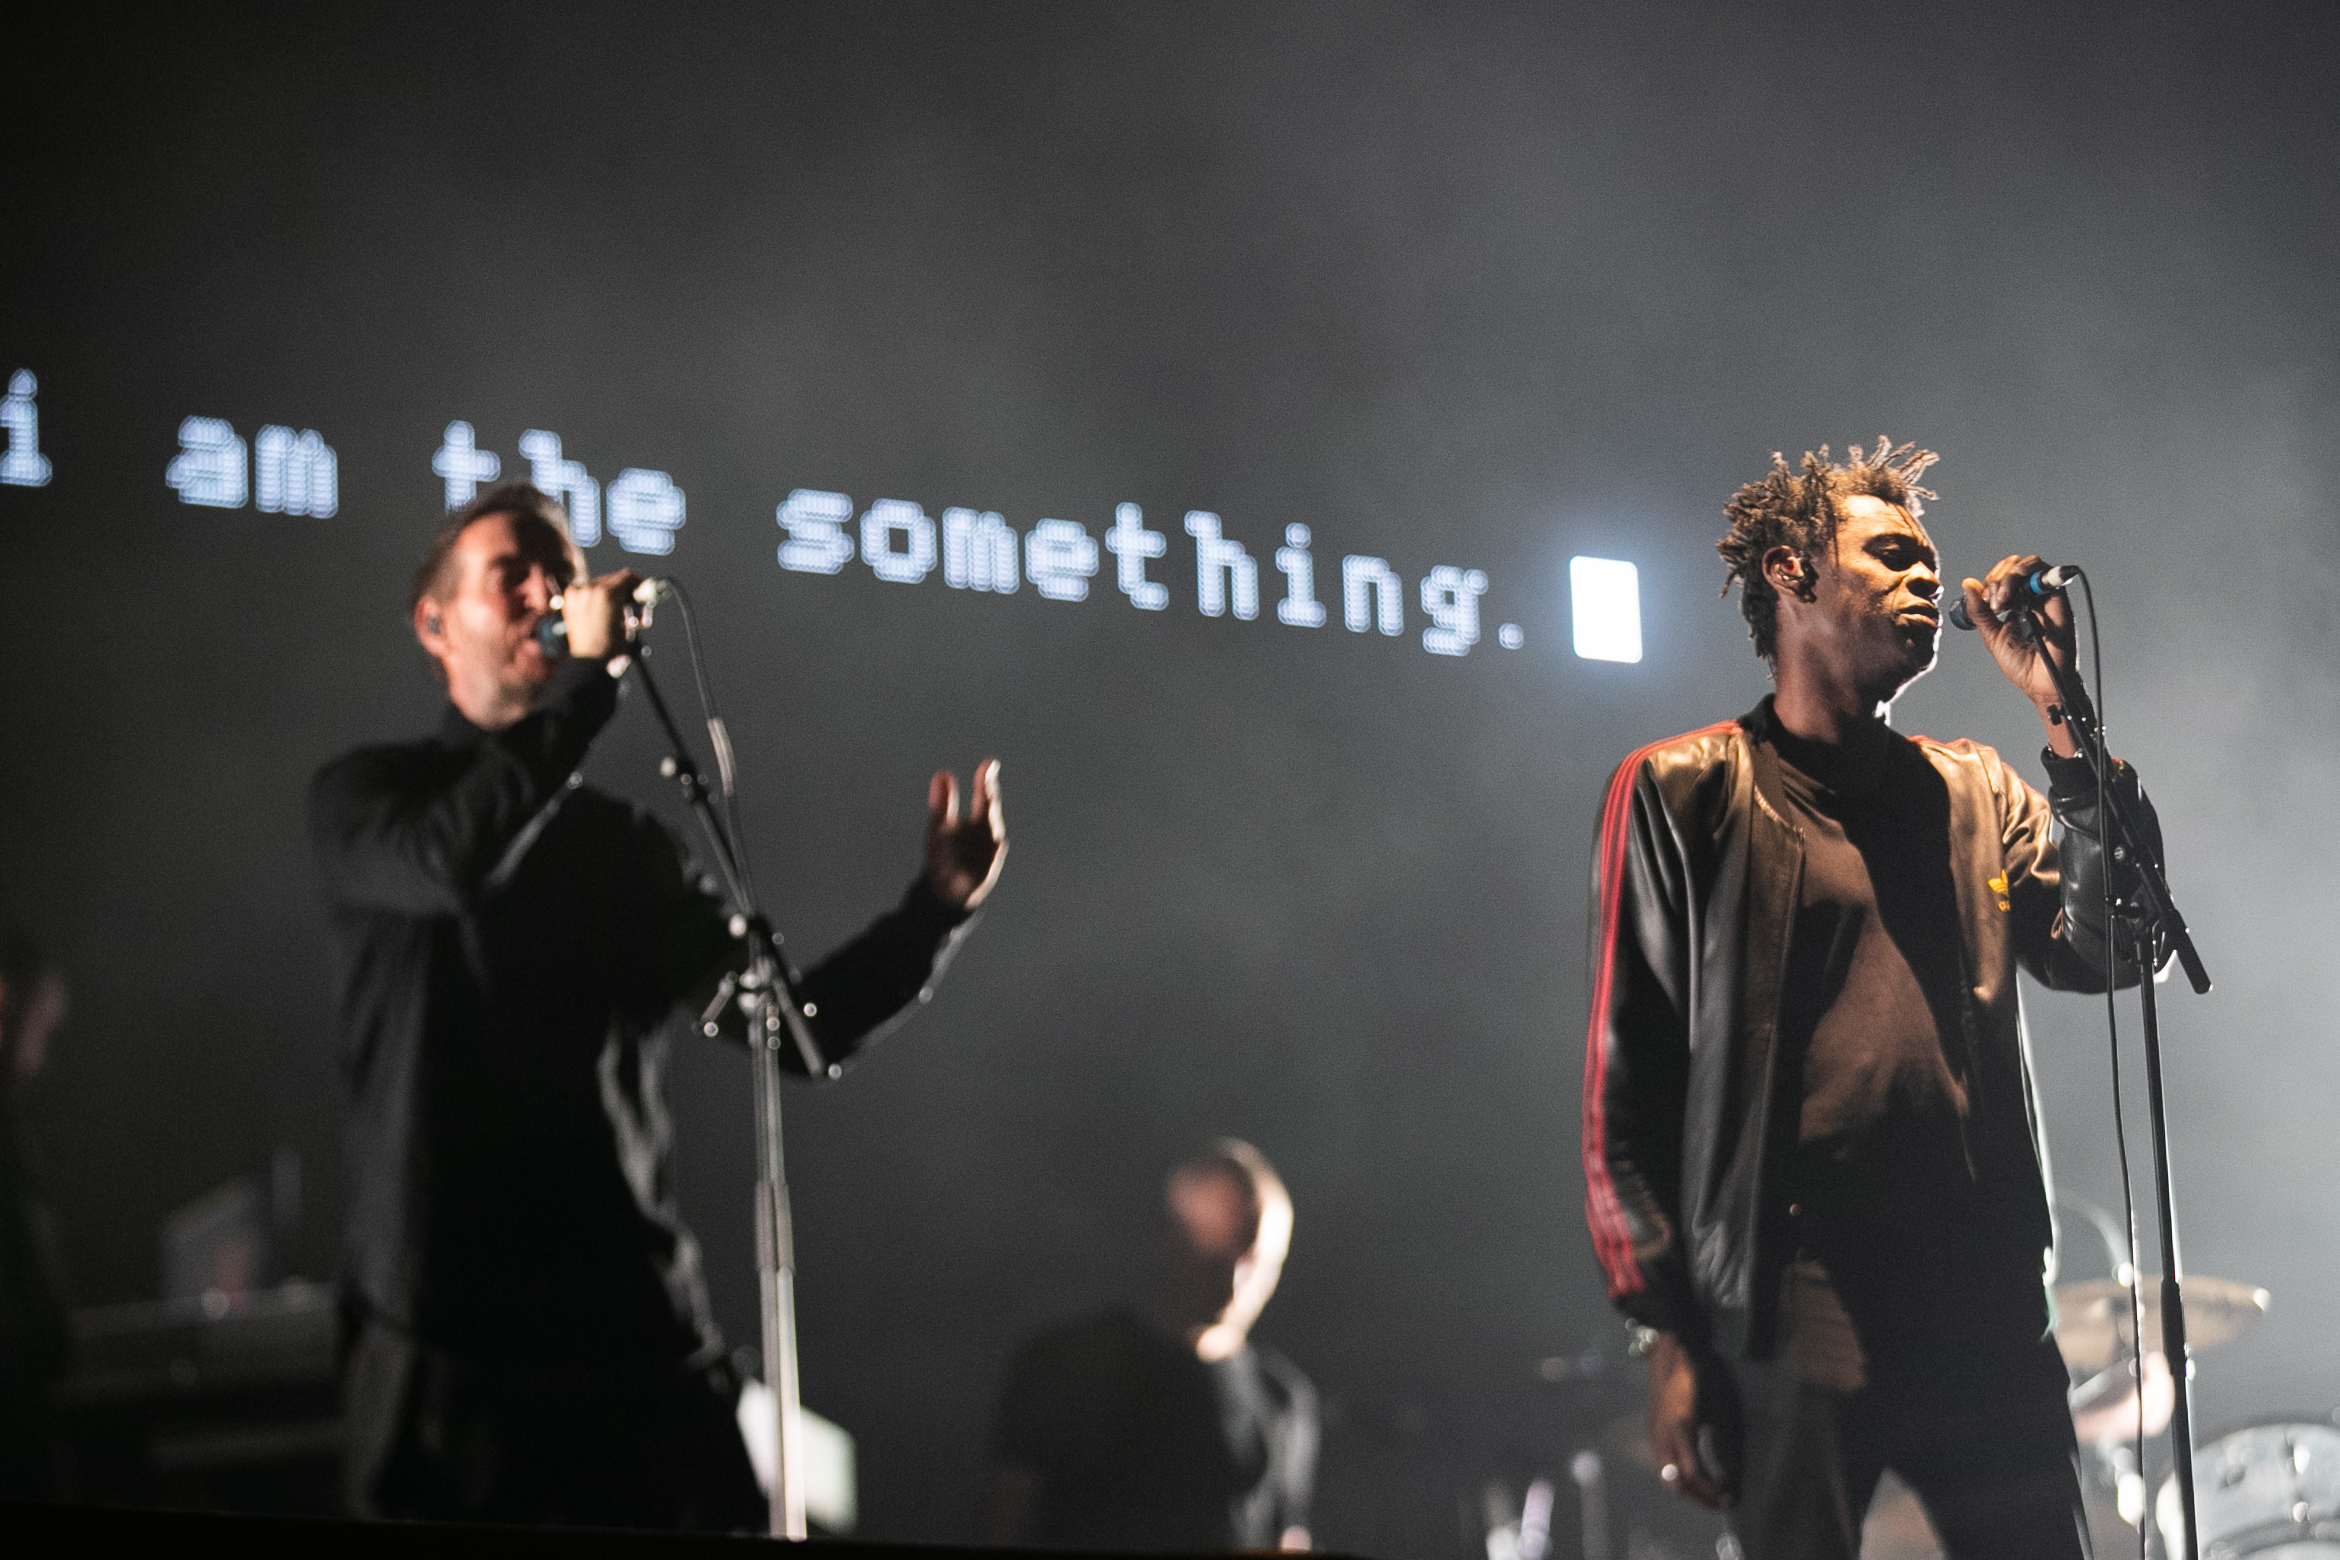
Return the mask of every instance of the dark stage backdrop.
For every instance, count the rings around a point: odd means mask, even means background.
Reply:
[[[2073,7],[1865,7],[1060,6],[288,8],[79,23],[9,50],[0,371],[24,370],[48,485],[0,485],[0,894],[63,950],[77,1007],[35,1111],[83,1299],[153,1294],[162,1214],[290,1144],[310,1171],[298,1267],[329,1274],[338,1234],[340,1092],[300,803],[308,773],[343,747],[424,729],[438,696],[404,624],[405,580],[445,500],[451,423],[518,476],[548,434],[598,492],[605,536],[591,553],[689,582],[736,736],[761,876],[797,945],[817,952],[889,902],[915,870],[925,774],[1000,755],[1015,848],[994,905],[932,1006],[837,1086],[792,1096],[807,1399],[860,1437],[868,1533],[941,1540],[969,1532],[992,1381],[1019,1335],[1138,1281],[1162,1167],[1209,1135],[1254,1139],[1290,1178],[1299,1212],[1289,1276],[1262,1329],[1336,1398],[1319,1534],[1351,1547],[1422,1553],[1464,1542],[1455,1499],[1485,1475],[1558,1467],[1573,1435],[1535,1362],[1618,1343],[1578,1214],[1584,887],[1599,786],[1630,747],[1749,707],[1765,687],[1711,550],[1723,499],[1773,452],[1893,434],[1945,451],[1929,520],[1957,573],[2021,546],[2088,565],[2102,600],[2114,736],[2154,789],[2217,993],[2170,996],[2171,1082],[2191,1266],[2270,1288],[2273,1321],[2202,1363],[2205,1419],[2340,1402],[2332,778],[2340,769],[2340,539],[2328,486],[2337,382],[2330,15]],[[731,1335],[753,1341],[747,1074],[739,1056],[692,1046],[676,1062],[682,1185]],[[2101,1009],[2030,992],[2044,1096],[2064,1187],[2117,1207]],[[1998,743],[2036,777],[2037,728],[1971,643],[1953,640],[1899,723]],[[1637,564],[1646,654],[1632,665],[1572,655],[1567,566],[1578,553]],[[645,711],[629,706],[588,766],[593,780],[666,808]],[[1257,615],[1201,610],[1196,511],[1253,560]],[[1159,541],[1160,610],[1138,607],[1101,545],[1124,504]],[[1385,561],[1401,632],[1346,626],[1342,558]],[[1304,526],[1321,627],[1281,621],[1289,527]],[[1455,631],[1478,606],[1477,642],[1426,648],[1425,578]],[[1015,589],[967,586],[1012,532]]]

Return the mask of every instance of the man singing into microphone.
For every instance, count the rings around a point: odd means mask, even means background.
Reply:
[[[1777,691],[1745,717],[1641,748],[1609,786],[1597,851],[1583,1141],[1589,1225],[1610,1292],[1648,1347],[1651,1440],[1669,1483],[1695,1501],[1725,1508],[1749,1560],[1852,1560],[1881,1470],[1892,1468],[1917,1492],[1953,1560],[2080,1556],[2086,1553],[2063,1366],[2048,1326],[2042,1265],[2052,1232],[2015,984],[2018,965],[2052,989],[2102,991],[2108,964],[2095,781],[2069,736],[2043,654],[2071,665],[2070,612],[2060,597],[2043,604],[2049,649],[2027,636],[2010,608],[2039,560],[2012,556],[1963,586],[1966,606],[1999,667],[2041,714],[2050,795],[2042,798],[1988,747],[1899,736],[1884,721],[1893,698],[1934,664],[1942,585],[1916,482],[1934,455],[1886,441],[1833,465],[1825,448],[1738,490],[1719,547]]]
[[[340,1057],[353,1088],[346,1260],[348,1479],[355,1508],[373,1516],[610,1526],[762,1528],[765,1509],[733,1420],[735,1391],[668,1173],[671,1124],[662,1088],[668,1033],[746,962],[747,947],[665,826],[579,780],[589,744],[615,712],[633,573],[588,579],[559,509],[533,488],[517,484],[489,491],[443,524],[414,580],[412,628],[444,680],[450,705],[430,738],[351,752],[318,772],[310,815],[338,959]],[[844,1057],[927,992],[998,875],[1006,846],[995,761],[978,768],[965,816],[950,774],[931,780],[924,869],[897,907],[804,976],[812,1027],[827,1057]],[[548,660],[537,631],[560,594],[570,655]]]

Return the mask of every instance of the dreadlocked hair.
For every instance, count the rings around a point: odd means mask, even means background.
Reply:
[[[1791,467],[1782,453],[1774,452],[1770,471],[1761,479],[1742,486],[1725,507],[1731,530],[1715,544],[1727,568],[1721,594],[1727,595],[1734,580],[1740,585],[1741,609],[1759,656],[1770,661],[1776,653],[1777,591],[1762,575],[1762,558],[1774,547],[1789,546],[1807,561],[1799,597],[1812,600],[1815,559],[1831,550],[1840,518],[1837,499],[1870,494],[1921,517],[1924,500],[1937,497],[1916,480],[1939,456],[1908,443],[1897,446],[1881,434],[1870,454],[1857,444],[1850,446],[1843,464],[1831,463],[1829,446],[1804,453],[1799,467]]]

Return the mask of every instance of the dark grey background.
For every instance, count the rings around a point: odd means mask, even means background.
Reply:
[[[84,1300],[153,1293],[160,1216],[289,1142],[312,1171],[301,1266],[333,1266],[339,1103],[299,796],[324,757],[431,721],[436,690],[402,623],[403,583],[440,506],[428,457],[455,416],[515,468],[519,430],[553,428],[603,481],[628,464],[672,471],[692,506],[672,567],[696,592],[738,741],[763,877],[796,940],[824,947],[876,911],[914,871],[924,773],[1001,755],[1015,850],[995,906],[933,1007],[839,1087],[791,1101],[808,1400],[860,1436],[868,1533],[937,1539],[968,1533],[992,1377],[1015,1337],[1136,1281],[1161,1167],[1199,1138],[1240,1132],[1283,1167],[1299,1205],[1290,1275],[1262,1330],[1337,1397],[1320,1537],[1393,1553],[1461,1543],[1455,1496],[1487,1473],[1556,1466],[1572,1437],[1533,1362],[1616,1339],[1577,1213],[1583,882],[1599,785],[1632,745],[1744,709],[1764,688],[1710,549],[1723,499],[1774,451],[1895,434],[1945,451],[1930,521],[1956,572],[2022,546],[2086,563],[2100,586],[2115,738],[2154,789],[2218,992],[2170,998],[2171,1080],[2190,1267],[2270,1287],[2270,1325],[2202,1362],[2205,1420],[2339,1402],[2331,796],[2340,747],[2331,13],[2307,9],[1337,6],[268,9],[139,23],[103,15],[10,51],[0,358],[37,371],[51,488],[0,489],[7,609],[0,613],[0,896],[63,948],[78,1004],[36,1111]],[[1122,500],[1172,534],[1170,611],[1137,613],[1104,580],[1082,605],[782,573],[771,508],[798,485],[1106,525]],[[1199,617],[1179,513],[1211,508],[1263,563],[1288,521],[1315,528],[1321,583],[1344,551],[1487,569],[1489,639],[1458,662],[1404,640]],[[341,454],[342,512],[326,521],[182,507],[161,477],[186,414],[318,428]],[[676,1076],[684,1186],[732,1334],[753,1339],[744,1064],[695,1050]],[[2030,994],[2060,1179],[2117,1205],[2100,1008]],[[2037,727],[1970,642],[1952,642],[1899,723],[1997,743],[2036,774]],[[1580,551],[1641,564],[1648,659],[1601,666],[1568,655],[1564,560]],[[593,778],[659,801],[643,712],[631,710],[594,757]]]

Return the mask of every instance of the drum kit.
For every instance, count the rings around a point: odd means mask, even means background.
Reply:
[[[2200,1444],[2194,1456],[2203,1560],[2332,1560],[2340,1555],[2340,1425],[2326,1421],[2274,1420],[2246,1425]],[[2131,1531],[2145,1519],[2143,1488],[2130,1439],[2138,1432],[2139,1388],[2129,1362],[2135,1358],[2135,1331],[2129,1291],[2108,1278],[2056,1287],[2057,1339],[2069,1367],[2098,1373],[2074,1390],[2075,1420],[2083,1445],[2094,1445],[2098,1488],[2110,1484],[2118,1516]],[[2268,1291],[2208,1276],[2188,1276],[2183,1285],[2189,1344],[2198,1349],[2241,1338],[2265,1316]],[[2146,1435],[2160,1434],[2168,1425],[2175,1384],[2160,1353],[2146,1355],[2142,1405]],[[2164,1478],[2151,1514],[2163,1554],[2183,1553],[2184,1520],[2174,1478]],[[2159,1297],[2149,1289],[2143,1297],[2145,1337],[2159,1336]],[[2107,1392],[2100,1385],[2117,1376],[2121,1389]],[[2097,1548],[2110,1552],[2101,1530]]]
[[[2146,1481],[2137,1461],[2136,1437],[2160,1435],[2169,1428],[2176,1381],[2160,1351],[2147,1352],[2137,1370],[2137,1309],[2141,1309],[2145,1338],[2161,1336],[2159,1292],[2149,1287],[2135,1298],[2121,1280],[2108,1278],[2060,1284],[2054,1288],[2056,1338],[2068,1368],[2089,1374],[2070,1395],[2077,1438],[2091,1455],[2084,1490],[2098,1551],[2111,1557],[2138,1545],[2137,1529],[2147,1520]],[[2194,1455],[2204,1560],[2332,1560],[2340,1555],[2340,1427],[2309,1421],[2249,1425],[2201,1444]],[[2265,1317],[2270,1297],[2265,1289],[2213,1277],[2189,1274],[2182,1282],[2189,1344],[2198,1351],[2244,1337]],[[2183,1515],[2174,1477],[2165,1477],[2152,1504],[2152,1534],[2164,1555],[2183,1554]]]
[[[2197,1504],[2203,1531],[2205,1560],[2329,1560],[2340,1553],[2340,1430],[2331,1423],[2263,1423],[2234,1431],[2203,1446],[2196,1456]],[[2166,1483],[2156,1503],[2156,1520],[2166,1547],[2175,1553],[2184,1532],[2175,1485]]]
[[[2147,1482],[2135,1452],[2141,1417],[2145,1437],[2164,1434],[2171,1419],[2176,1384],[2161,1353],[2147,1352],[2140,1372],[2130,1289],[2118,1279],[2105,1278],[2055,1285],[2055,1334],[2067,1365],[2083,1379],[2071,1390],[2075,1429],[2088,1466],[2083,1486],[2095,1551],[2110,1560],[2144,1545],[2162,1556],[2183,1554],[2183,1519],[2174,1478],[2164,1477],[2148,1512]],[[2280,1420],[2248,1424],[2200,1444],[2195,1459],[2203,1560],[2340,1560],[2340,1413],[2323,1420]],[[2266,1316],[2270,1295],[2263,1289],[2215,1277],[2189,1276],[2183,1281],[2188,1340],[2196,1351],[2246,1337]],[[1923,1560],[1941,1554],[1917,1499],[1905,1486],[1888,1479],[1867,1519],[1863,1560]],[[1614,1421],[1604,1439],[1612,1456],[1655,1467],[1639,1418]],[[2160,1337],[2159,1298],[2150,1286],[2142,1296],[2144,1337]]]

